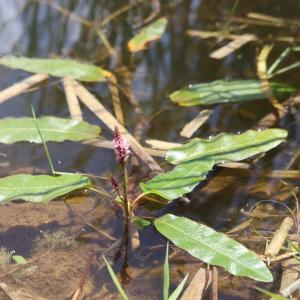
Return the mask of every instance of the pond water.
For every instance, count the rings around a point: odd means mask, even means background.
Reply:
[[[300,2],[289,0],[242,1],[232,13],[234,1],[190,0],[162,1],[157,16],[166,16],[169,22],[165,35],[147,50],[134,55],[129,54],[126,43],[141,27],[144,20],[155,11],[158,1],[130,1],[132,7],[100,28],[130,74],[126,78],[119,62],[110,55],[93,27],[86,25],[83,20],[100,23],[114,12],[128,4],[128,1],[82,0],[39,1],[35,0],[1,0],[0,5],[0,55],[10,54],[32,57],[52,57],[59,56],[91,62],[114,72],[122,85],[128,78],[132,80],[132,90],[141,111],[138,115],[126,97],[121,96],[126,128],[131,132],[138,135],[144,145],[147,138],[182,143],[186,140],[178,135],[184,125],[198,114],[201,108],[196,106],[187,108],[177,106],[171,103],[167,96],[173,91],[190,84],[221,79],[256,79],[256,59],[259,47],[267,43],[276,43],[270,57],[271,62],[284,49],[293,44],[275,41],[280,36],[299,37],[300,26],[263,26],[247,24],[234,18],[229,19],[230,15],[245,17],[250,11],[290,20],[299,18]],[[118,295],[106,271],[100,263],[100,256],[102,252],[114,261],[114,270],[122,273],[123,284],[131,299],[162,299],[162,267],[166,242],[151,226],[140,231],[141,247],[138,252],[129,253],[127,269],[124,273],[124,253],[115,256],[117,246],[106,252],[114,242],[98,235],[67,209],[63,201],[57,200],[44,205],[36,205],[21,202],[1,205],[0,246],[32,260],[32,269],[20,270],[0,279],[15,289],[24,288],[45,299],[69,299],[79,285],[92,253],[96,253],[96,260],[93,264],[85,284],[85,299],[117,299]],[[168,207],[168,211],[191,217],[220,231],[225,232],[248,218],[241,210],[248,211],[257,201],[269,199],[294,203],[288,187],[277,179],[261,176],[264,170],[298,169],[300,163],[297,152],[300,140],[299,113],[295,107],[274,126],[289,130],[289,140],[250,166],[250,172],[237,169],[216,168],[210,176],[211,181],[206,181],[190,195],[191,203],[187,205],[178,203]],[[105,176],[110,172],[118,174],[119,170],[112,150],[76,143],[67,142],[60,144],[48,143],[55,170],[67,172],[79,172]],[[13,98],[1,104],[0,118],[30,116],[32,103],[38,116],[49,115],[70,117],[61,81],[53,77],[30,92]],[[251,128],[258,128],[259,120],[273,111],[268,101],[252,101],[242,104],[227,104],[215,105],[208,121],[194,135],[205,138],[223,132],[239,133]],[[73,209],[84,216],[95,226],[117,239],[122,237],[121,212],[106,199],[94,193],[84,191],[68,196]],[[20,173],[48,173],[49,169],[42,145],[18,143],[10,145],[0,144],[0,176]],[[212,31],[223,30],[224,26],[237,33],[254,33],[260,38],[257,42],[248,44],[222,60],[210,59],[209,54],[225,43],[212,39],[202,39],[186,35],[189,29]],[[253,281],[232,277],[220,269],[219,299],[261,299],[260,295],[248,286],[254,285]],[[170,260],[172,289],[187,271],[192,275],[203,264],[180,250],[174,250]],[[255,220],[254,228],[268,235],[280,223],[281,217],[286,214],[286,209],[280,205],[269,204],[263,209],[267,213],[278,217]],[[0,90],[27,77],[27,72],[0,67]],[[111,97],[107,84],[85,84],[101,101],[108,110],[113,111]],[[103,136],[111,141],[113,135],[97,117],[86,108],[82,107],[84,120],[101,126]],[[64,234],[53,239],[62,245],[51,250],[42,240],[46,233],[65,232],[76,239],[71,244]],[[133,183],[149,177],[147,167],[132,167],[130,175]],[[280,81],[299,86],[299,74],[297,69],[275,78]],[[246,239],[246,245],[262,253],[265,245],[264,240],[254,243]],[[263,285],[267,289],[277,289],[281,269],[274,266],[275,284]],[[298,182],[295,178],[286,182],[295,188]],[[104,186],[106,181],[97,178],[97,183]],[[291,61],[297,61],[297,53],[292,55]],[[162,158],[156,158],[158,162],[163,163]]]

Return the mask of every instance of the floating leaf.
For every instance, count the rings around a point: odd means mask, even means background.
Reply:
[[[0,64],[10,68],[16,69],[20,69],[28,72],[35,73],[45,73],[53,76],[60,77],[67,77],[78,80],[82,81],[93,82],[104,81],[111,76],[111,73],[99,67],[90,64],[78,62],[73,60],[63,59],[34,58],[22,57],[9,56],[5,56],[0,59]]]
[[[179,164],[187,161],[198,160],[214,160],[215,164],[227,161],[239,161],[260,153],[267,151],[275,147],[284,141],[287,136],[287,131],[282,129],[268,129],[260,131],[249,130],[241,134],[232,134],[222,133],[211,139],[203,139],[197,138],[193,139],[185,145],[177,147],[167,152],[166,157],[167,161],[173,164]]]
[[[170,201],[176,199],[184,194],[191,192],[198,184],[202,180],[204,180],[208,172],[212,169],[214,162],[211,160],[207,160],[205,161],[189,162],[181,164],[177,166],[171,171],[167,173],[162,173],[145,183],[140,184],[141,188],[144,193],[149,193],[157,195],[161,197]]]
[[[202,224],[199,224],[193,221],[183,217],[178,217],[172,214],[168,214],[154,221],[155,226],[159,232],[173,242],[177,246],[185,250],[193,256],[211,265],[215,265],[223,267],[229,272],[238,276],[246,276],[259,281],[270,282],[273,280],[271,273],[264,263],[251,251],[238,242]]]
[[[232,102],[247,101],[251,100],[266,99],[260,82],[261,81],[253,80],[229,81],[222,80],[218,81],[214,81],[210,83],[205,83],[190,85],[187,87],[174,92],[170,96],[170,100],[182,106],[209,105],[221,103]],[[295,91],[295,88],[288,85],[277,83],[270,83],[273,94],[277,97],[283,97]]]
[[[21,141],[28,141],[36,143],[42,143],[40,136],[37,129],[36,122],[37,122],[42,135],[45,142],[51,141],[56,142],[61,142],[65,140],[78,141],[97,138],[100,132],[100,128],[98,126],[92,125],[86,122],[72,119],[68,119],[53,117],[42,117],[35,120],[34,118],[5,118],[0,120],[0,142],[8,144]]]
[[[75,174],[66,174],[59,176],[39,175],[19,174],[1,178],[0,179],[0,203],[11,202],[9,201],[20,199],[31,202],[40,203],[48,202],[48,201],[77,189],[88,188],[91,183],[89,178],[87,177]]]
[[[140,184],[142,191],[149,194],[154,194],[170,201],[178,198],[185,194],[190,192],[197,186],[200,181],[205,179],[207,174],[213,167],[213,165],[221,162],[242,160],[262,152],[268,151],[284,141],[287,135],[287,131],[280,129],[269,129],[261,131],[249,130],[242,134],[237,135],[222,133],[212,139],[201,139],[197,138],[193,139],[188,143],[182,146],[177,147],[167,152],[166,158],[170,163],[178,165],[174,169],[167,173],[162,173],[145,183]]]
[[[167,19],[165,18],[161,18],[156,21],[145,27],[141,30],[141,32],[136,35],[129,41],[128,46],[129,50],[132,52],[137,52],[142,50],[147,49],[151,42],[160,39],[164,32],[166,28],[167,24]]]

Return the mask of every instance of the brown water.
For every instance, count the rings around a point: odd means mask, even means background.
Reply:
[[[241,79],[256,78],[255,58],[259,47],[265,41],[274,41],[277,36],[299,36],[300,27],[249,26],[234,22],[227,23],[234,1],[190,0],[167,1],[162,1],[160,14],[168,17],[169,25],[163,38],[148,50],[131,57],[127,49],[127,42],[151,11],[150,1],[145,1],[115,19],[102,29],[111,44],[132,73],[133,91],[142,110],[142,115],[136,114],[126,98],[122,99],[127,129],[134,133],[143,118],[142,139],[151,138],[175,142],[184,142],[179,133],[183,126],[199,112],[199,107],[183,108],[172,105],[166,96],[184,85],[221,79]],[[37,268],[24,273],[20,270],[0,280],[17,289],[23,287],[40,296],[50,299],[67,299],[78,286],[91,252],[96,254],[96,260],[100,263],[100,255],[112,245],[113,241],[103,238],[84,225],[82,221],[70,213],[62,201],[53,201],[46,205],[35,205],[27,203],[14,203],[1,206],[0,245],[28,259],[37,259],[31,264]],[[123,78],[115,60],[111,58],[93,29],[47,5],[47,1],[1,0],[0,5],[0,55],[11,54],[33,57],[64,56],[92,62],[112,71]],[[285,169],[297,151],[300,139],[299,114],[295,109],[283,118],[277,126],[290,130],[288,142],[269,153],[255,164],[252,171],[243,177],[238,170],[215,169],[211,176],[212,180],[204,183],[189,197],[193,200],[189,206],[175,205],[169,208],[178,214],[190,216],[221,231],[227,231],[247,218],[239,210],[247,210],[259,200],[268,199],[293,198],[277,180],[258,177],[262,170]],[[127,279],[124,284],[131,299],[162,299],[162,264],[166,242],[150,227],[140,231],[141,249],[138,253],[129,253]],[[62,144],[48,144],[56,170],[71,172],[76,171],[102,176],[109,172],[118,172],[113,151],[85,145],[66,142]],[[254,127],[263,116],[272,111],[267,101],[254,101],[244,104],[216,105],[209,121],[197,131],[196,136],[207,137],[223,131],[238,132]],[[52,79],[38,89],[1,104],[0,117],[18,116],[31,116],[30,103],[34,105],[37,115],[69,116],[61,81]],[[74,210],[86,216],[90,222],[116,238],[122,238],[122,222],[120,215],[108,201],[93,193],[83,192],[70,197]],[[24,172],[48,173],[48,167],[42,146],[24,143],[11,145],[0,145],[0,176]],[[189,37],[186,33],[187,29],[208,30],[221,30],[226,25],[240,32],[254,33],[262,38],[259,42],[245,46],[221,61],[209,58],[209,53],[221,45],[213,39],[205,40]],[[234,16],[244,16],[249,12],[257,12],[282,18],[299,19],[300,2],[291,0],[281,1],[241,1]],[[61,0],[55,2],[73,14],[92,21],[101,21],[128,1],[81,1]],[[85,299],[117,299],[117,295],[106,270],[94,261],[86,285]],[[245,286],[252,285],[254,281],[232,277],[220,270],[220,299],[260,299],[260,295]],[[177,250],[170,261],[172,289],[188,270],[191,277],[202,263]],[[54,250],[50,250],[38,238],[48,231],[55,232],[62,230],[76,239],[70,245],[60,236],[61,244]],[[0,90],[28,76],[25,72],[0,68]],[[100,98],[108,109],[112,110],[110,95],[105,84],[87,84],[88,88]],[[258,219],[255,229],[272,230],[281,218]],[[83,108],[84,119],[103,128],[103,135],[110,140],[111,134],[92,113]],[[299,85],[299,70],[277,78],[282,81]],[[114,268],[117,273],[124,265],[124,257],[115,258],[115,248],[105,255],[115,261]],[[276,265],[273,269],[275,276],[274,284],[263,286],[269,289],[277,290],[280,270]],[[289,44],[277,43],[270,60],[278,55]],[[263,251],[264,241],[257,243],[245,243],[253,249]],[[143,167],[130,174],[141,179],[147,174]],[[278,204],[269,214],[286,214],[285,210]],[[291,168],[298,169],[300,161],[296,159]],[[289,181],[293,186],[297,186],[297,180]],[[296,61],[298,56],[294,54],[291,59]]]

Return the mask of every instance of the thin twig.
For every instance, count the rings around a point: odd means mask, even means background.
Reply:
[[[103,236],[110,240],[114,241],[117,239],[107,233],[102,231],[95,226],[91,223],[82,215],[74,211],[67,202],[65,199],[64,202],[67,207],[71,212],[72,213],[76,216],[80,218],[85,224],[94,229],[97,233],[103,237]]]

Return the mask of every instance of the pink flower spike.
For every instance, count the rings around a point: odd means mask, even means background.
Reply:
[[[117,160],[122,163],[126,161],[129,157],[130,153],[131,153],[129,144],[126,138],[122,136],[117,126],[115,126],[114,137],[113,142],[112,140],[113,149],[114,149]]]

